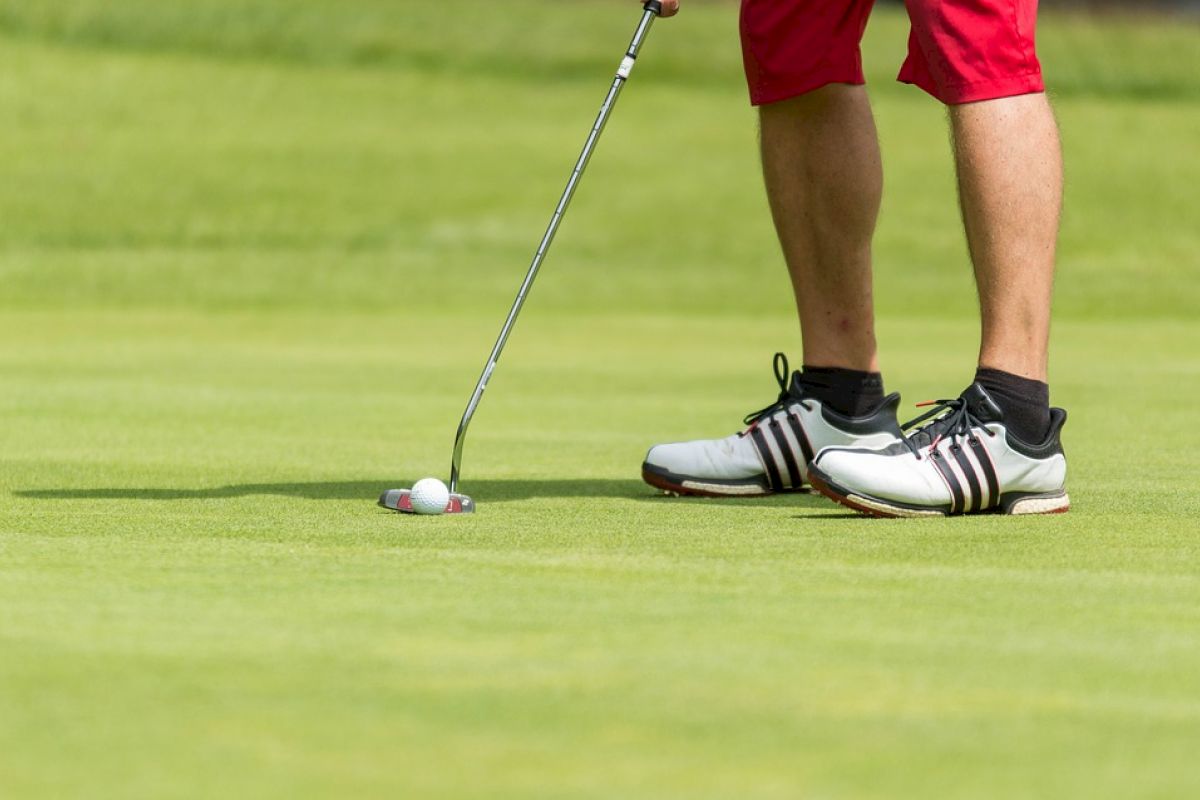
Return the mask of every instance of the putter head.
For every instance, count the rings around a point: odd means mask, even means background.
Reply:
[[[385,508],[408,514],[415,514],[411,501],[411,489],[394,489],[385,491],[380,497],[378,505]],[[475,509],[475,503],[469,496],[459,493],[452,493],[448,504],[443,514],[456,514],[473,513]]]

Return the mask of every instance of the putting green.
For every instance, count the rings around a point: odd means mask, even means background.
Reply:
[[[1196,401],[1200,389],[1196,209],[1200,73],[1195,27],[1145,20],[1049,16],[1040,33],[1067,145],[1069,183],[1054,341],[1052,397],[1066,408],[1072,513],[1048,519],[862,520],[815,496],[724,502],[659,497],[637,479],[644,448],[657,441],[731,433],[743,414],[774,398],[770,354],[800,348],[755,164],[754,123],[739,82],[734,5],[701,2],[656,28],[479,413],[466,447],[464,487],[480,505],[471,518],[402,518],[372,505],[381,490],[447,471],[453,429],[637,15],[634,2],[213,0],[188,5],[131,0],[0,4],[0,651],[0,797],[796,798],[1183,797],[1200,793],[1200,545]],[[867,47],[889,178],[878,248],[879,327],[888,386],[910,402],[957,393],[972,373],[976,322],[940,108],[917,92],[888,82],[904,51],[902,15],[880,8]]]

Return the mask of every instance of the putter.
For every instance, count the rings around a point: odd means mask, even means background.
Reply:
[[[624,85],[629,78],[644,41],[656,17],[661,14],[662,6],[660,0],[649,0],[643,4],[643,13],[629,46],[623,58],[548,226],[472,394],[458,426],[453,452],[449,485],[450,499],[444,513],[474,513],[476,503],[468,496],[458,492],[462,453],[468,428],[528,294],[550,247]],[[405,513],[414,513],[410,489],[392,489],[384,492],[379,499],[379,506]]]

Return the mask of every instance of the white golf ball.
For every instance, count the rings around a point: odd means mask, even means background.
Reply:
[[[412,488],[410,500],[413,509],[417,514],[435,515],[444,513],[449,503],[450,497],[449,490],[443,482],[436,478],[430,477],[417,481]]]

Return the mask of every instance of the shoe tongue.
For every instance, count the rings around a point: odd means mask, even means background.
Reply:
[[[983,387],[979,383],[974,383],[964,391],[961,396],[971,414],[984,423],[1003,421],[1003,412]]]
[[[796,399],[800,399],[805,396],[806,390],[803,384],[800,371],[794,371],[789,385],[789,394]]]

